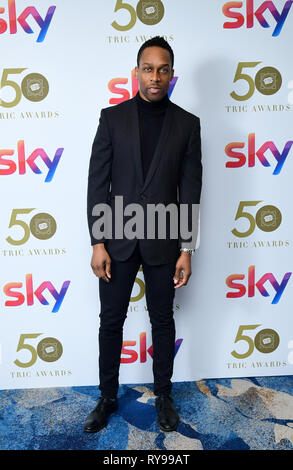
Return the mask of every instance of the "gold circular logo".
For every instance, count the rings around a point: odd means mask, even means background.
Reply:
[[[145,285],[143,281],[140,278],[136,277],[135,282],[139,286],[140,290],[138,294],[137,295],[130,298],[130,302],[136,302],[140,300],[145,294]],[[141,265],[138,271],[143,271],[143,270]]]
[[[282,220],[282,216],[280,211],[277,207],[269,205],[267,205],[262,207],[257,211],[256,216],[256,223],[258,227],[262,230],[266,232],[271,232],[277,229],[280,225]]]
[[[264,67],[257,72],[255,79],[255,86],[259,92],[265,95],[272,95],[278,92],[282,84],[282,77],[280,73],[276,68],[270,67]]]
[[[164,15],[164,6],[161,0],[157,0],[147,1],[140,0],[137,5],[136,11],[137,15],[141,22],[147,25],[154,25],[160,22]]]
[[[39,357],[44,361],[49,362],[53,362],[58,360],[61,356],[63,352],[63,348],[61,343],[60,342],[60,341],[55,338],[49,337],[47,337],[40,341],[37,347],[37,352]]]
[[[260,331],[259,331],[255,337],[254,341],[256,349],[262,353],[270,353],[277,349],[279,345],[280,339],[278,334],[275,330],[269,329],[264,329]]]
[[[36,73],[31,73],[24,77],[21,84],[22,94],[29,100],[35,102],[41,101],[45,99],[48,94],[49,90],[49,85],[47,79],[43,75]]]
[[[38,214],[37,214],[31,219],[30,224],[30,228],[31,232],[35,237],[39,239],[44,240],[51,238],[55,233],[57,227],[55,219],[49,214],[47,213],[40,213]]]

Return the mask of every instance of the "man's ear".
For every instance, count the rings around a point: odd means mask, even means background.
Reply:
[[[174,77],[174,69],[172,69],[171,72],[171,77],[170,81],[172,81]]]
[[[138,78],[138,68],[136,65],[134,71],[135,69],[135,78]]]

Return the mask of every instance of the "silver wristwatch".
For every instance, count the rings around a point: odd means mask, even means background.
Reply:
[[[192,255],[194,254],[195,250],[196,249],[181,248],[180,247],[180,251],[187,252]]]

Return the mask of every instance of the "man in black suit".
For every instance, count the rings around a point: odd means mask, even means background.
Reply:
[[[143,43],[138,53],[136,73],[139,83],[139,91],[135,97],[112,107],[102,109],[98,128],[93,144],[89,168],[88,189],[88,221],[93,252],[91,263],[92,270],[99,279],[99,291],[101,304],[99,338],[99,368],[101,396],[96,407],[87,417],[84,427],[85,432],[96,432],[106,426],[109,416],[118,408],[117,395],[119,384],[118,380],[124,323],[136,274],[142,263],[145,281],[146,299],[152,328],[154,385],[155,403],[158,416],[158,424],[163,431],[173,431],[178,427],[179,417],[171,396],[175,341],[175,327],[173,315],[173,302],[176,289],[186,285],[191,274],[191,259],[195,246],[194,228],[195,216],[194,208],[199,206],[202,181],[200,126],[199,118],[177,106],[168,99],[168,89],[173,76],[174,55],[171,46],[161,37],[157,36]],[[149,220],[146,215],[148,207],[158,204],[170,205],[179,212],[180,220],[175,231],[170,218],[166,218],[166,233],[162,236],[148,236],[147,227]],[[129,222],[129,217],[139,205],[143,217],[136,219],[134,236],[123,230]],[[184,204],[186,208],[188,237],[182,235],[181,227],[185,221],[180,215]],[[107,205],[112,211],[103,210],[107,217],[96,218]],[[119,221],[119,212],[123,211],[123,222]],[[159,219],[156,231],[162,225]]]

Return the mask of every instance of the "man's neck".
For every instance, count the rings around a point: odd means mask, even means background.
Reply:
[[[136,96],[136,98],[139,104],[140,104],[145,108],[158,108],[165,107],[168,103],[169,101],[168,94],[164,95],[164,96],[161,100],[155,101],[146,100],[143,96],[141,92],[139,91]]]

